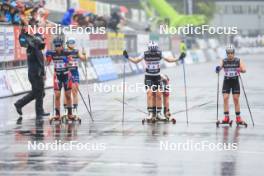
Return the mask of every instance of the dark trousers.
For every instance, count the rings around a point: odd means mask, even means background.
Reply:
[[[28,77],[32,87],[32,90],[26,95],[16,102],[17,105],[22,108],[23,107],[29,103],[33,100],[35,99],[35,109],[36,115],[37,117],[42,115],[43,113],[43,107],[44,89],[44,81],[43,77],[38,75],[38,74],[33,73],[29,73]]]

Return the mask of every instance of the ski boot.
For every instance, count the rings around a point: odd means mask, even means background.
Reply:
[[[230,128],[232,126],[233,120],[230,120],[229,116],[225,116],[223,120],[220,122],[219,119],[216,123],[216,125],[218,128],[220,124],[229,124]]]
[[[67,125],[70,121],[72,123],[79,122],[77,123],[81,124],[81,120],[78,116],[69,114],[66,116],[65,122]]]
[[[64,105],[64,113],[62,117],[61,117],[63,122],[65,122],[67,118],[67,114],[68,112],[67,107],[68,106]]]
[[[21,115],[17,120],[16,123],[17,125],[21,125],[22,123],[22,121],[23,119]]]
[[[165,117],[169,120],[167,121],[171,121],[173,124],[176,124],[176,119],[172,117],[171,118],[171,114],[169,110],[165,111],[164,112]]]
[[[168,118],[164,116],[160,113],[160,112],[156,114],[156,118],[159,122],[160,121],[166,122],[169,121],[169,118]]]
[[[155,123],[156,122],[156,118],[153,112],[150,112],[147,118],[144,118],[142,121],[143,126],[145,122],[149,123],[153,122],[151,123]]]
[[[237,115],[236,120],[237,127],[241,125],[245,126],[246,129],[248,125],[247,124],[243,119],[242,121],[242,119],[239,115],[238,117]]]
[[[60,116],[61,115],[57,115],[49,117],[49,122],[51,126],[53,122],[59,122],[57,123],[61,124],[62,120]]]

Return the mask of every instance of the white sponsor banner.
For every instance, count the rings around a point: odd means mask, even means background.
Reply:
[[[28,72],[26,68],[20,68],[22,69],[17,69],[15,70],[20,82],[21,82],[21,83],[23,87],[24,91],[30,91],[31,89],[31,85],[28,79]]]
[[[95,71],[95,70],[90,63],[86,64],[88,65],[88,68],[92,79],[97,79],[98,77]]]
[[[8,26],[2,25],[4,26],[0,26],[0,62],[9,61],[16,59],[14,57],[15,46],[14,48],[14,28],[10,26]]]
[[[48,88],[53,87],[53,75],[51,71],[51,68],[50,70],[48,66],[46,69],[46,76],[45,87]]]
[[[135,64],[131,62],[129,62],[131,67],[133,71],[134,72],[138,72],[138,70],[136,64]]]
[[[80,7],[79,0],[70,0],[70,8],[79,9]]]
[[[6,74],[6,71],[4,70],[0,70],[0,97],[10,96],[12,94],[10,89]]]
[[[58,12],[63,12],[63,13],[67,11],[67,1],[65,0],[46,0],[45,3],[46,1],[45,7],[46,9]]]
[[[114,66],[117,73],[119,75],[123,74],[123,63],[121,62],[117,62],[119,63],[114,63]]]
[[[144,71],[145,69],[145,67],[143,66],[145,66],[144,63],[145,62],[139,62],[137,65],[140,71]]]
[[[15,59],[15,53],[14,55],[15,51],[14,32],[14,28],[11,26],[7,27],[6,26],[5,43],[5,60],[7,61],[11,61]]]
[[[93,68],[89,62],[87,64],[87,69],[85,68],[85,64],[83,63],[81,63],[81,68],[83,69],[81,69],[83,73],[84,77],[84,81],[86,78],[86,73],[87,75],[87,79],[90,80],[97,79],[96,72],[95,74]],[[87,71],[87,73],[84,72]]]
[[[138,53],[140,53],[140,54],[147,50],[147,48],[149,40],[149,35],[145,34],[138,34],[137,37],[137,43]]]
[[[7,70],[7,79],[9,83],[13,94],[16,94],[24,92],[23,86],[22,86],[18,77],[15,70]]]
[[[82,68],[83,63],[82,61],[79,65],[79,69],[78,67],[80,81],[82,81],[86,80],[85,70],[83,70],[83,66]]]

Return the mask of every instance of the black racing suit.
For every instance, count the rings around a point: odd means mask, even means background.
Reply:
[[[43,107],[44,89],[44,78],[45,74],[44,57],[42,51],[36,46],[29,46],[27,49],[28,72],[28,78],[31,84],[32,88],[32,90],[26,95],[22,98],[16,102],[16,105],[21,108],[35,99],[35,108],[36,116],[39,117],[44,113]]]
[[[148,51],[144,52],[144,59],[146,67],[145,74],[145,85],[147,89],[152,89],[150,90],[156,91],[161,85],[160,67],[160,63],[162,58],[162,54],[161,51]]]
[[[232,92],[232,94],[240,94],[240,90],[239,77],[238,69],[240,68],[240,60],[239,58],[235,58],[232,60],[228,60],[227,58],[223,60],[223,67],[225,75],[224,78],[222,93],[230,94],[231,90]]]

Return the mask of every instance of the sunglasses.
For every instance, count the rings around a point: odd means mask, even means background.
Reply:
[[[55,48],[61,47],[63,45],[55,45]]]
[[[233,54],[232,55],[235,53],[231,52],[227,52],[227,55]]]

